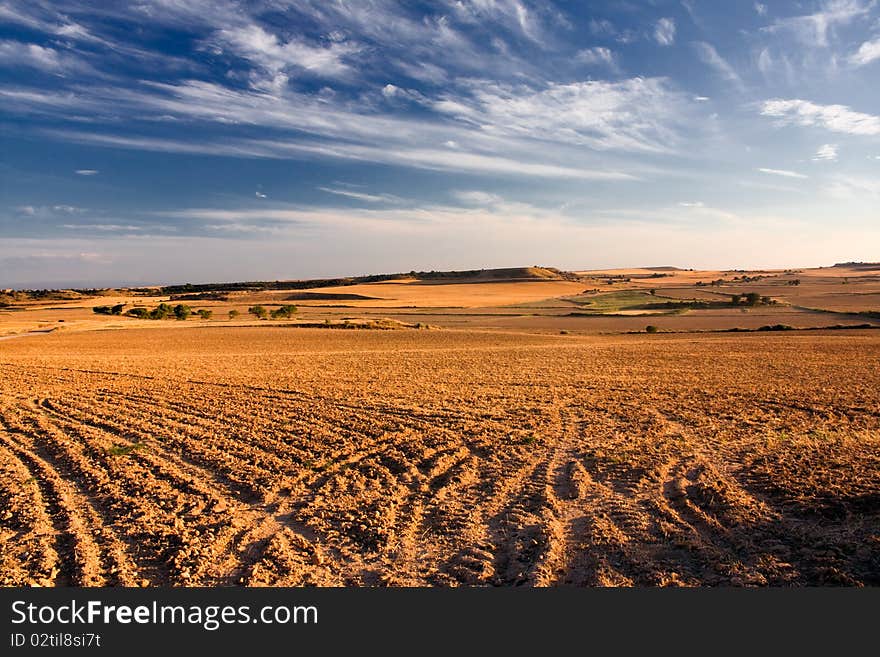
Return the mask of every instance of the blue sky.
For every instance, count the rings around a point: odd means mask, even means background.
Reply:
[[[141,0],[126,2],[0,0],[0,286],[95,285],[308,277],[400,271],[542,264],[574,269],[616,266],[785,267],[880,259],[880,3],[876,0],[832,0],[793,2],[636,1],[551,3],[522,0],[444,0],[416,2],[301,0]]]

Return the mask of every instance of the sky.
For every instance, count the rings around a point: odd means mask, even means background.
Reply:
[[[70,287],[283,279],[407,271],[541,265],[572,269],[669,265],[698,268],[801,267],[880,259],[880,8],[879,0],[564,2],[513,0],[356,1],[312,0],[105,0],[0,0],[0,287]]]

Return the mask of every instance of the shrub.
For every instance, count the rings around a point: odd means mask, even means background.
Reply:
[[[256,305],[248,308],[248,313],[253,315],[259,319],[265,319],[268,314],[266,309],[261,305]]]
[[[182,321],[187,319],[191,315],[192,311],[190,307],[184,304],[179,304],[174,307],[173,312],[176,319]]]
[[[271,314],[272,319],[279,319],[283,318],[288,319],[292,317],[297,311],[297,307],[294,305],[284,305],[272,311]]]
[[[751,306],[755,306],[759,304],[761,300],[761,295],[756,292],[750,292],[745,295],[745,301],[746,305]]]
[[[94,314],[102,314],[107,315],[111,314],[111,306],[96,306],[92,308]]]
[[[147,308],[141,307],[135,307],[126,312],[126,315],[140,319],[144,319],[149,316],[150,312]]]
[[[228,312],[228,316],[230,320],[234,320],[236,318],[241,314],[238,310],[233,309]]]
[[[121,315],[124,308],[126,304],[125,303],[121,303],[121,304],[114,305],[110,310],[110,314],[117,315]]]
[[[200,317],[201,319],[206,320],[210,320],[213,315],[213,311],[206,309],[200,309],[197,313]]]
[[[172,315],[174,311],[171,306],[165,303],[160,303],[157,307],[151,310],[147,316],[148,319],[157,320],[165,319]]]
[[[657,333],[659,330],[657,326],[652,325],[648,325],[645,330],[646,330],[646,333],[653,334]]]

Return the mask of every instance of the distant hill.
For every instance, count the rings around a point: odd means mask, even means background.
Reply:
[[[845,263],[837,263],[832,266],[836,268],[843,268],[861,270],[867,271],[880,270],[880,263],[876,262],[849,262]]]
[[[170,285],[159,288],[158,293],[164,295],[192,295],[221,292],[250,292],[276,290],[300,290],[329,287],[337,287],[388,281],[415,279],[426,283],[465,282],[517,281],[540,280],[579,280],[578,275],[554,268],[533,266],[528,267],[450,271],[414,271],[389,274],[380,274],[352,277],[281,281],[259,281]]]

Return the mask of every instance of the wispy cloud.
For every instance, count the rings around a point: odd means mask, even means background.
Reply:
[[[844,105],[820,105],[807,100],[795,99],[773,99],[761,103],[761,115],[778,119],[779,123],[785,125],[816,126],[822,127],[830,131],[855,135],[864,135],[873,136],[880,135],[880,116],[872,115],[855,111]]]
[[[764,3],[754,2],[754,8],[756,12],[759,16],[767,16],[767,7]]]
[[[849,57],[849,61],[855,66],[864,66],[880,59],[880,39],[863,42],[857,51]]]
[[[820,146],[812,158],[813,161],[837,161],[838,157],[838,146],[835,144],[825,144]]]
[[[0,66],[11,67],[26,67],[52,73],[59,73],[82,65],[79,61],[50,47],[45,47],[37,44],[8,40],[0,40]]]
[[[826,192],[836,199],[847,201],[874,201],[880,198],[880,182],[875,178],[869,178],[860,176],[844,175],[836,175],[826,188]]]
[[[634,78],[617,82],[599,80],[564,84],[550,84],[540,90],[525,85],[513,86],[476,81],[469,95],[443,99],[434,105],[435,109],[480,127],[483,132],[499,135],[522,136],[540,140],[582,145],[601,150],[618,149],[626,151],[663,152],[671,150],[678,139],[677,130],[687,110],[686,96],[674,90],[666,79],[660,78]]]
[[[283,42],[274,34],[255,24],[219,30],[213,38],[219,43],[265,70],[274,79],[278,74],[302,71],[329,78],[343,77],[349,75],[353,69],[343,60],[359,51],[359,46],[343,42],[332,42],[322,45],[309,43],[296,37]]]
[[[659,19],[654,28],[654,38],[659,45],[664,46],[670,46],[675,42],[676,26],[674,19],[666,17]]]
[[[99,170],[91,169],[79,169],[74,171],[77,175],[86,176],[93,176],[99,174]]]
[[[400,197],[389,194],[372,194],[356,191],[349,189],[343,189],[327,187],[318,187],[319,190],[331,194],[371,203],[395,203],[401,201]]]
[[[805,45],[812,47],[817,46],[826,48],[829,44],[829,36],[837,27],[849,24],[857,18],[867,15],[875,4],[875,0],[828,0],[821,3],[821,9],[815,13],[776,19],[772,25],[762,28],[768,32],[788,32],[792,34]]]
[[[695,48],[698,56],[704,63],[717,71],[723,79],[733,84],[739,89],[743,89],[743,83],[741,78],[731,65],[718,53],[714,46],[706,42],[699,41],[694,43]]]
[[[584,49],[577,52],[574,57],[575,61],[588,65],[603,65],[613,70],[617,70],[617,64],[614,52],[605,47],[591,47],[593,48]]]
[[[504,200],[501,197],[495,194],[478,190],[455,190],[452,194],[455,198],[464,203],[470,205],[486,206],[498,204]]]
[[[762,173],[779,176],[791,178],[795,178],[802,179],[808,178],[808,176],[794,171],[769,168],[757,168],[756,170]]]

